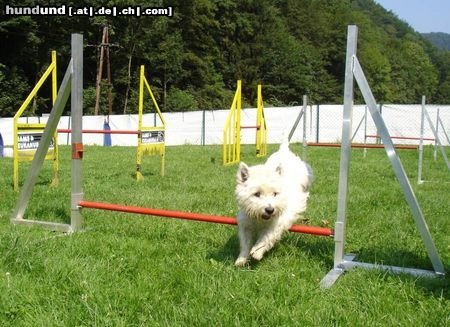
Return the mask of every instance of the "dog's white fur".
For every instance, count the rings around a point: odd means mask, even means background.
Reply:
[[[264,165],[257,165],[249,168],[245,163],[241,162],[238,170],[237,177],[236,195],[239,208],[237,219],[239,232],[240,248],[240,254],[235,262],[235,266],[244,266],[248,261],[249,255],[256,260],[261,260],[264,254],[272,248],[277,241],[281,239],[283,232],[288,230],[306,209],[309,192],[312,181],[312,171],[311,167],[290,151],[287,138],[285,138],[278,151],[271,155]]]

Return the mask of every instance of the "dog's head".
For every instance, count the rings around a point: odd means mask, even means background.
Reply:
[[[248,217],[267,220],[278,217],[286,207],[287,201],[285,194],[283,192],[283,186],[281,176],[283,172],[281,168],[271,169],[264,165],[260,165],[249,167],[241,161],[236,178],[237,183],[236,190],[237,201],[241,210],[245,211]]]

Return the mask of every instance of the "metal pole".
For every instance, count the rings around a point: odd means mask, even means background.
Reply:
[[[293,127],[292,127],[288,137],[289,142],[290,141],[302,117],[305,113],[306,109],[306,107],[307,106],[303,105],[301,110],[300,111],[298,116],[297,117],[295,122],[294,123]]]
[[[304,95],[303,98],[303,111],[304,115],[303,120],[303,128],[302,147],[302,160],[305,161],[306,161],[307,149],[307,139],[306,135],[307,121],[307,95]]]
[[[334,267],[337,268],[344,258],[345,236],[345,227],[347,210],[348,196],[348,178],[350,162],[351,144],[352,118],[353,110],[354,84],[353,71],[357,45],[357,41],[358,27],[351,24],[348,29],[345,77],[344,102],[342,137],[338,193],[337,216],[335,236],[335,246]]]
[[[67,133],[66,140],[66,145],[70,145],[69,144],[70,133]],[[68,124],[67,129],[70,129],[71,127],[71,118],[69,115],[68,120]]]
[[[364,145],[368,144],[367,143],[367,106],[365,106],[364,121]],[[364,159],[367,155],[367,148],[364,148],[363,153],[363,154]]]
[[[353,142],[353,141],[361,126],[365,119],[365,117],[363,116],[357,126],[357,127],[354,132],[351,138],[351,142]]]
[[[292,128],[289,134],[288,139],[290,141],[298,125],[298,124],[302,117],[304,113],[304,108],[302,107]]]
[[[424,116],[425,107],[425,103],[426,99],[425,96],[422,96],[421,113],[420,137],[419,144],[419,148],[418,169],[418,174],[417,181],[418,185],[423,183],[422,177],[423,157],[423,149],[424,129],[424,120],[425,114]]]
[[[205,119],[206,117],[205,110],[203,110],[202,115],[202,128],[201,143],[204,147],[205,146],[205,142],[206,138],[205,134],[206,132],[206,127],[205,129],[206,123]]]
[[[321,105],[317,104],[317,108],[316,111],[317,109],[316,120],[316,143],[319,143],[319,126],[320,122],[319,115],[319,106]]]
[[[82,179],[83,181],[82,166],[83,149],[82,136],[83,99],[83,35],[79,34],[72,34],[71,47],[72,45],[72,76],[71,99],[72,135],[71,136],[72,149],[71,172],[71,231],[73,232],[81,229],[83,222],[79,204],[83,199]]]
[[[448,144],[450,144],[450,139],[446,131],[443,123],[439,116],[438,117],[438,122],[440,123],[442,130],[442,132],[446,138]]]
[[[379,112],[381,116],[382,114],[382,109],[383,107],[381,103],[379,105]],[[376,143],[379,144],[381,143],[381,138],[377,137],[376,139]],[[381,135],[380,134],[377,128],[377,135]]]
[[[436,124],[436,134],[440,133],[439,132],[439,108],[437,109]],[[437,159],[437,141],[435,138],[434,150],[433,154],[434,160],[435,162]]]
[[[384,145],[387,154],[403,192],[406,200],[410,208],[417,227],[424,243],[435,272],[438,274],[445,274],[444,267],[438,253],[426,222],[411,185],[401,162],[395,150],[394,145],[384,122],[382,118],[381,113],[377,111],[376,102],[371,91],[362,69],[356,57],[354,63],[354,75],[360,90],[369,108],[373,120],[376,125]],[[426,110],[425,111],[426,117],[434,133],[436,138],[438,138],[432,125],[431,121]],[[443,151],[442,147],[438,139],[438,143]],[[448,161],[446,165],[450,168]],[[446,159],[444,151],[443,155]]]
[[[58,123],[70,94],[71,76],[71,66],[72,62],[70,62],[62,82],[54,105],[44,130],[44,132],[40,141],[32,162],[29,173],[26,179],[18,200],[15,210],[12,216],[12,223],[25,223],[24,214],[26,209],[38,176],[48,150],[49,146],[57,128]],[[67,228],[61,224],[48,224],[49,228],[65,231]]]
[[[345,68],[344,103],[343,114],[342,140],[341,151],[338,193],[337,214],[337,218],[335,226],[335,231],[334,238],[335,242],[334,267],[321,281],[321,286],[327,288],[331,286],[345,271],[341,264],[348,260],[353,260],[354,256],[350,257],[345,257],[345,231],[348,197],[348,178],[350,161],[351,143],[352,119],[354,88],[354,80],[353,75],[354,63],[357,46],[357,38],[358,28],[354,25],[349,25],[347,35],[346,63]]]
[[[425,116],[430,127],[433,133],[438,146],[439,147],[443,158],[449,171],[450,171],[450,163],[449,159],[448,159],[444,148],[442,144],[435,128],[434,127],[431,119],[426,108],[424,108]]]

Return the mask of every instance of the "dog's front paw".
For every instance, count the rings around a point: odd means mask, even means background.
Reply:
[[[260,261],[262,258],[265,252],[265,248],[264,247],[260,247],[260,248],[252,250],[250,254],[254,260]]]
[[[245,266],[247,264],[248,260],[246,257],[238,257],[234,264],[236,265],[234,266],[240,267]]]

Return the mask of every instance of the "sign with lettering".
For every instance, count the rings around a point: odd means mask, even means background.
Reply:
[[[165,142],[165,131],[163,130],[156,130],[154,131],[142,131],[141,136],[142,144],[146,144],[163,143]]]
[[[19,151],[24,150],[37,150],[38,146],[43,134],[43,132],[19,132],[18,135],[18,149]],[[53,138],[48,149],[52,149],[54,146]]]

